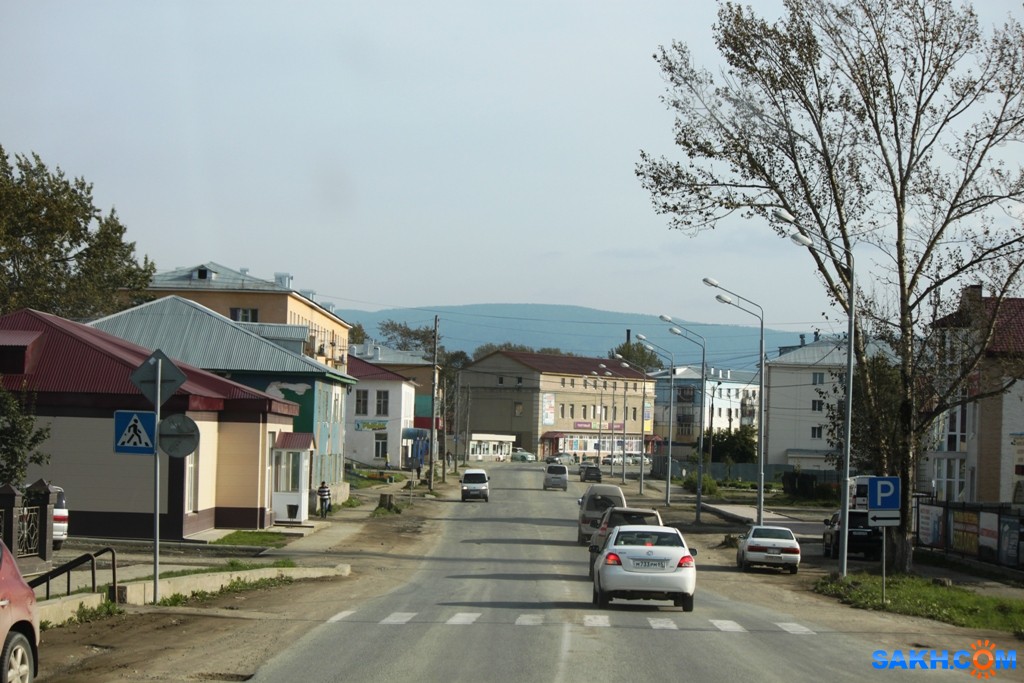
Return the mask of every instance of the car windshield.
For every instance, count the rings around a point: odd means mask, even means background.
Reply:
[[[751,538],[762,538],[788,540],[794,540],[794,535],[790,530],[786,529],[754,528],[751,533]]]
[[[614,545],[621,546],[650,546],[673,547],[683,547],[684,545],[680,537],[676,534],[668,532],[642,531],[626,531],[618,533]]]
[[[464,475],[463,480],[464,483],[485,483],[487,480],[485,473],[468,473]]]

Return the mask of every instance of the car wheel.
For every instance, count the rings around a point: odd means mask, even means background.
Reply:
[[[11,631],[6,638],[3,649],[2,662],[3,671],[0,672],[3,676],[3,681],[13,683],[30,683],[33,679],[33,662],[31,645],[28,640],[21,632]]]
[[[594,576],[594,563],[596,559],[596,555],[591,554],[589,557],[589,577],[592,579]]]
[[[794,564],[789,567],[789,573],[792,574],[797,574],[798,572],[798,565]]]
[[[598,588],[596,588],[597,596],[597,604],[599,608],[608,608],[610,600],[606,592],[602,591]]]
[[[743,563],[741,555],[738,551],[736,557],[736,565],[739,569],[743,567]]]
[[[461,499],[462,502],[466,502],[467,499],[464,495]]]
[[[599,594],[595,584],[592,589],[592,602],[595,606],[599,604]]]
[[[830,546],[826,542],[823,536],[822,545],[822,557],[829,557],[831,553],[830,552]]]
[[[681,606],[683,612],[692,612],[694,608],[694,598],[693,594],[683,594],[681,597]]]
[[[581,531],[578,530],[577,541],[578,545],[584,545],[586,544],[586,540],[583,536]]]
[[[839,551],[840,549],[837,543],[833,542],[833,543],[830,547],[830,557],[833,559],[837,559],[839,556]]]
[[[56,550],[61,550],[64,542],[62,541],[54,541],[53,544],[53,549]]]
[[[485,496],[484,499],[485,503],[489,502],[489,496]]]

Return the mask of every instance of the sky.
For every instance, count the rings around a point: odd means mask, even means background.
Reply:
[[[213,261],[270,280],[279,272],[291,273],[293,286],[341,308],[365,310],[485,303],[548,303],[659,315],[693,322],[758,325],[756,317],[715,300],[716,291],[701,284],[705,276],[763,307],[766,328],[844,332],[846,317],[830,307],[809,256],[760,222],[737,218],[695,238],[668,228],[668,217],[656,215],[634,172],[641,150],[678,158],[671,139],[672,115],[660,99],[666,88],[652,56],[659,46],[684,41],[708,68],[719,64],[711,33],[717,4],[697,1],[523,0],[503,3],[463,0],[353,2],[349,0],[138,2],[134,0],[92,0],[82,3],[0,0],[0,59],[8,66],[0,80],[0,144],[8,155],[38,153],[46,164],[93,183],[95,204],[105,212],[115,208],[139,257],[147,255],[161,271]],[[988,0],[989,9],[1022,14],[1019,0]],[[756,2],[761,16],[777,17],[781,1]]]

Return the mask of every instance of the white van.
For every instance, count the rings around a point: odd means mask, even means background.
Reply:
[[[567,491],[568,485],[568,467],[563,464],[547,464],[543,485],[543,489],[554,488],[560,488],[564,491]]]
[[[471,468],[465,470],[460,480],[461,486],[461,499],[463,503],[470,498],[482,498],[485,502],[489,502],[489,478],[485,470],[476,468]]]
[[[582,545],[588,545],[589,541],[595,530],[591,523],[601,518],[605,510],[611,507],[626,507],[627,505],[624,494],[619,486],[602,484],[592,484],[578,501],[579,505],[578,531],[577,542]]]

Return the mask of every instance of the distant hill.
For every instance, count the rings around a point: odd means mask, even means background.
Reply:
[[[507,342],[528,346],[534,349],[553,348],[580,356],[604,357],[629,336],[632,341],[641,333],[651,342],[673,354],[677,363],[700,363],[701,347],[670,333],[669,324],[652,315],[613,312],[575,306],[539,304],[472,304],[468,305],[372,311],[335,309],[335,313],[348,322],[361,324],[372,338],[379,338],[379,323],[386,320],[402,322],[414,328],[433,326],[435,314],[439,319],[439,334],[443,345],[450,350],[461,350],[471,355],[480,346],[487,343],[499,344]],[[708,364],[725,369],[755,369],[759,348],[759,327],[675,321],[706,340]],[[765,329],[765,346],[768,359],[776,357],[780,346],[793,346],[800,343],[800,336],[794,333]]]

